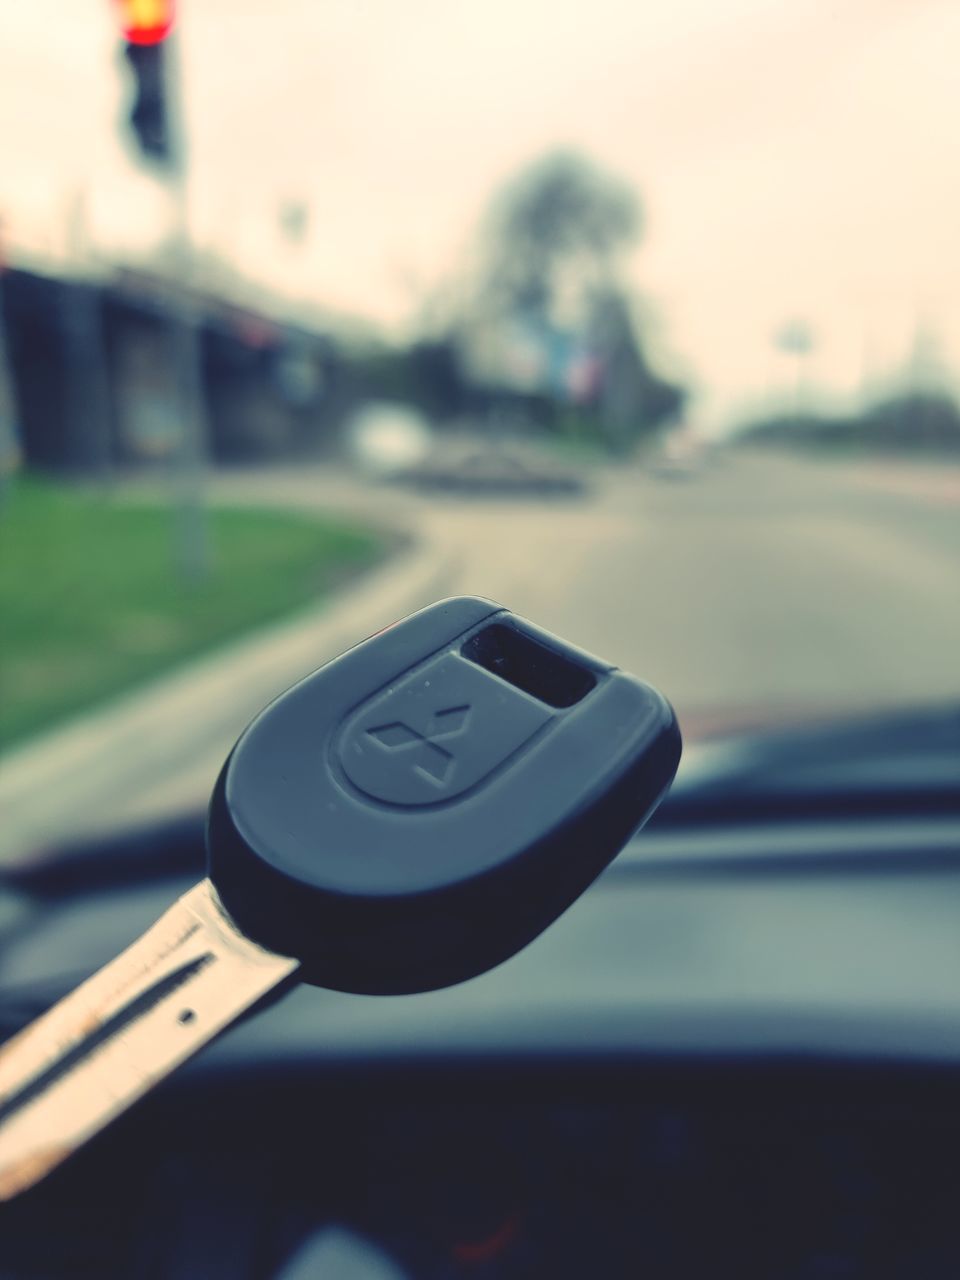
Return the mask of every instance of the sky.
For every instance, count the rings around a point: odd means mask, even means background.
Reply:
[[[795,393],[798,361],[778,348],[773,337],[791,317],[808,323],[815,343],[799,374],[810,398],[839,406],[920,368],[954,383],[960,370],[960,73],[960,5],[954,0],[627,0],[208,0],[180,0],[178,36],[189,153],[188,194],[192,240],[234,272],[290,299],[368,318],[396,333],[410,327],[433,290],[461,269],[492,191],[529,161],[555,146],[575,147],[634,185],[646,211],[646,232],[628,268],[642,302],[646,336],[662,367],[692,383],[695,412],[712,428]],[[0,213],[7,257],[28,261],[133,261],[158,241],[171,216],[168,193],[138,166],[122,125],[128,88],[111,0],[21,0],[0,11]],[[289,200],[309,206],[308,231],[299,244],[283,237],[279,212]]]

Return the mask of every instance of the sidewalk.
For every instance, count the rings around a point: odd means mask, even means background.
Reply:
[[[0,759],[0,866],[55,842],[96,834],[188,807],[204,806],[223,760],[247,722],[276,694],[333,656],[392,621],[448,593],[455,571],[450,553],[426,541],[366,575],[321,607],[264,629],[48,733]]]

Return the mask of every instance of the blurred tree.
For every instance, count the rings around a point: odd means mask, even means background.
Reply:
[[[742,440],[752,443],[788,446],[831,447],[930,454],[938,456],[960,453],[960,409],[954,399],[945,392],[912,390],[896,394],[864,409],[861,413],[847,416],[825,416],[810,414],[799,417],[785,415],[748,423],[740,429],[739,435]]]
[[[637,197],[628,185],[594,167],[589,161],[571,152],[556,152],[537,161],[506,186],[493,203],[485,235],[484,289],[490,304],[523,313],[550,316],[560,310],[567,311],[597,286],[609,285],[618,275],[620,255],[637,241],[643,219]]]
[[[629,299],[621,289],[613,285],[597,290],[592,295],[587,332],[590,345],[603,355],[603,375],[598,382],[594,405],[598,429],[603,441],[612,452],[621,453],[628,451],[639,436],[681,415],[686,397],[683,388],[658,376],[651,368],[638,336],[634,314]]]
[[[555,423],[569,419],[572,406],[580,426],[613,450],[621,453],[683,409],[684,391],[654,374],[644,351],[633,305],[625,258],[640,238],[643,222],[642,207],[632,187],[575,153],[560,151],[537,160],[506,185],[494,199],[483,227],[477,276],[459,320],[459,345],[470,377],[480,385],[504,388],[515,397],[540,397],[553,407]]]

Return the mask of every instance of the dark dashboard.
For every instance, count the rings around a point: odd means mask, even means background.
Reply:
[[[576,906],[516,959],[458,988],[403,998],[354,997],[303,987],[233,1031],[38,1188],[0,1209],[0,1277],[537,1276],[935,1277],[960,1275],[960,927],[960,808],[955,731],[942,725],[927,743],[926,784],[895,764],[899,742],[913,766],[923,755],[919,724],[865,734],[753,737],[693,752],[670,802]],[[133,937],[202,871],[202,825],[192,818],[89,850],[62,851],[8,876],[0,907],[0,1027],[10,1032]]]
[[[685,1057],[652,1061],[489,1062],[480,1069],[455,1063],[328,1072],[276,1071],[178,1085],[146,1105],[2,1218],[4,1276],[258,1277],[265,1276],[577,1276],[898,1277],[955,1276],[960,1270],[957,1149],[960,1135],[960,1089],[955,1074],[920,1068],[866,1071],[863,1065],[792,1060],[695,1063]]]

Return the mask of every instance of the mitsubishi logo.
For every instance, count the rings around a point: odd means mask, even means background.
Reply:
[[[365,734],[390,753],[403,753],[415,771],[428,777],[441,787],[446,783],[454,763],[453,753],[437,742],[455,737],[465,731],[470,715],[470,705],[465,704],[443,708],[434,712],[423,734],[403,721],[395,721],[368,729]]]
[[[445,805],[483,785],[552,718],[549,708],[517,692],[457,653],[445,653],[375,694],[349,714],[332,744],[344,783],[355,797],[409,811]]]

